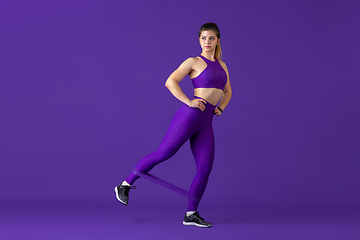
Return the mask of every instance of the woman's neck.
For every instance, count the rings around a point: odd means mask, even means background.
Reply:
[[[204,52],[204,50],[201,54],[202,56],[210,60],[211,61],[215,61],[215,56],[214,52]]]

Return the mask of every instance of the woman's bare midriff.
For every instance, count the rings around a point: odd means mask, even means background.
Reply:
[[[215,88],[197,88],[195,89],[194,90],[194,96],[196,96],[204,99],[213,105],[217,105],[218,103],[221,99],[223,95],[223,91],[221,89]]]

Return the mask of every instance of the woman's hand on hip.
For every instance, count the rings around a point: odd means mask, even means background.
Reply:
[[[198,108],[202,111],[203,111],[207,108],[204,106],[208,103],[203,99],[195,99],[191,100],[191,101],[189,105],[189,107],[194,108]]]
[[[217,108],[215,108],[214,113],[215,115],[220,116],[222,112]]]

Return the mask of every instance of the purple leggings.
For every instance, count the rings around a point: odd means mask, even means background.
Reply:
[[[196,211],[200,200],[205,190],[212,167],[214,159],[214,153],[215,149],[213,129],[212,126],[213,112],[216,106],[212,105],[207,102],[205,111],[203,112],[197,108],[191,108],[186,105],[181,106],[175,115],[171,122],[168,130],[158,149],[154,152],[148,155],[138,162],[134,169],[141,173],[147,173],[156,165],[168,159],[174,155],[189,138],[190,140],[191,149],[196,162],[197,172],[191,185],[189,193],[199,199],[198,201],[189,198],[188,207],[188,211]],[[132,172],[125,181],[132,185],[139,177]]]

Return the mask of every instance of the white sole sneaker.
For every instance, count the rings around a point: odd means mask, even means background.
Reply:
[[[196,222],[187,222],[183,221],[183,225],[190,226],[195,226],[199,227],[208,228],[212,226],[210,225],[211,226],[207,226],[195,223]]]

